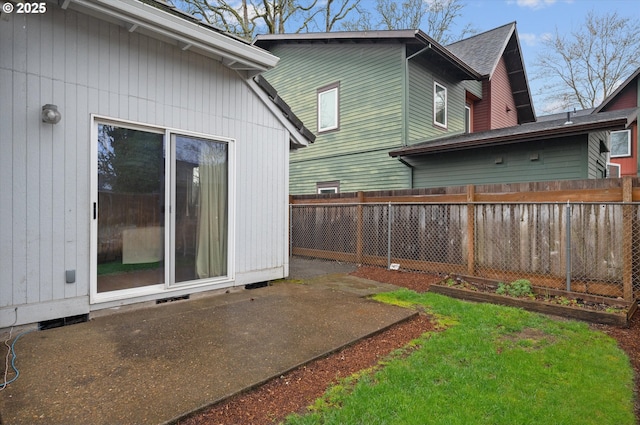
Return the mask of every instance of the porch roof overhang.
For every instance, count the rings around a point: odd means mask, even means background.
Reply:
[[[130,32],[138,32],[175,45],[184,50],[193,51],[221,62],[229,68],[246,74],[247,78],[272,68],[277,64],[279,58],[238,38],[223,32],[181,11],[161,0],[148,0],[144,2],[136,0],[58,0],[57,2],[62,9],[72,9],[124,27]]]
[[[569,124],[566,119],[529,123],[516,126],[476,133],[470,133],[421,143],[388,152],[390,156],[398,158],[425,155],[509,144],[521,143],[587,134],[596,131],[609,131],[627,129],[631,123],[637,120],[638,108],[627,109],[572,118]]]

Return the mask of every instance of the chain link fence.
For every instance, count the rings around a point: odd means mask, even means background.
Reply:
[[[524,203],[502,204],[468,203],[462,204],[291,204],[291,255],[386,267],[397,264],[401,270],[441,274],[471,275],[506,282],[524,278],[539,286],[614,297],[629,297],[632,291],[637,297],[640,293],[640,209],[638,204],[604,203]]]

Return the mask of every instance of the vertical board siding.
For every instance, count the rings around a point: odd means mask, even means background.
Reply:
[[[106,22],[69,10],[64,11],[54,6],[41,15],[12,15],[0,25],[0,114],[2,121],[0,128],[0,269],[0,307],[32,305],[83,296],[87,300],[68,315],[88,312],[90,230],[91,114],[235,139],[236,155],[236,210],[238,214],[235,244],[236,273],[284,267],[286,202],[285,179],[288,157],[288,137],[285,129],[239,75],[213,60]],[[40,123],[41,106],[47,103],[56,104],[63,115],[61,122],[55,125]],[[65,270],[76,270],[76,284],[65,284]],[[8,314],[0,315],[0,327],[12,325],[6,322]]]
[[[15,207],[12,188],[15,186],[12,163],[15,154],[14,147],[12,143],[14,131],[12,102],[2,101],[0,105],[0,152],[3,152],[0,156],[0,268],[3,272],[4,278],[0,279],[0,308],[11,305],[14,295],[14,290],[13,286],[14,276],[13,252],[14,242],[13,212]],[[9,67],[10,55],[0,55],[0,99],[13,99],[13,74]]]

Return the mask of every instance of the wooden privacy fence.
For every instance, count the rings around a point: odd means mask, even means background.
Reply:
[[[335,260],[388,267],[392,263],[398,263],[402,269],[444,274],[456,273],[507,281],[524,278],[539,286],[631,299],[640,293],[640,207],[640,189],[635,178],[487,186],[473,186],[406,191],[378,192],[326,195],[291,196],[291,255]]]

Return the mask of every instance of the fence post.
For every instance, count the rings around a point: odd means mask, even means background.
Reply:
[[[387,256],[387,269],[389,269],[391,265],[391,247],[392,237],[391,239],[392,231],[392,214],[393,216],[392,205],[390,201],[388,204],[388,242],[387,251],[388,249]]]
[[[627,176],[623,178],[623,204],[623,228],[622,232],[623,244],[622,248],[623,256],[623,298],[628,301],[633,301],[633,287],[632,278],[633,256],[633,207],[631,203],[633,200],[633,182],[631,177]]]
[[[475,208],[474,204],[475,196],[475,185],[467,185],[467,233],[468,237],[467,248],[467,273],[471,276],[475,275]]]
[[[565,252],[565,261],[566,283],[566,291],[571,291],[571,269],[572,265],[571,260],[571,217],[572,211],[571,204],[567,201],[565,212],[565,237],[566,241]]]
[[[363,240],[364,236],[363,234],[364,230],[363,221],[363,210],[364,196],[364,192],[360,191],[357,194],[357,200],[358,204],[357,209],[357,218],[356,241],[356,264],[362,264],[363,258]]]

